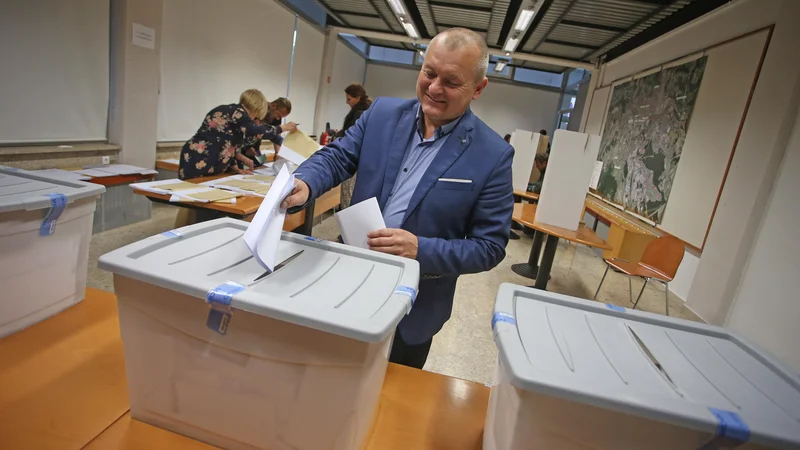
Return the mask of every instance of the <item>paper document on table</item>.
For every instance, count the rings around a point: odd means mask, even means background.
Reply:
[[[294,184],[294,176],[290,174],[287,168],[283,166],[272,184],[254,217],[244,234],[243,239],[256,260],[268,271],[274,270],[279,243],[285,218],[286,210],[280,208],[280,204],[293,188]]]
[[[104,177],[111,177],[116,175],[116,174],[98,169],[92,168],[88,168],[84,169],[74,170],[74,172],[85,175],[91,177],[99,178]]]
[[[299,130],[288,134],[284,139],[279,155],[283,156],[283,149],[287,146],[297,153],[307,158],[322,147],[317,142],[310,138],[302,131]]]
[[[368,233],[381,229],[386,228],[384,220],[376,198],[373,197],[351,206],[335,214],[343,240],[345,244],[366,249],[369,249],[368,240]]]
[[[294,164],[299,165],[306,161],[307,157],[304,156],[298,153],[293,150],[288,146],[284,144],[281,148],[279,155],[279,157],[285,159]]]
[[[596,161],[594,167],[592,175],[590,182],[590,188],[596,190],[598,185],[600,176],[602,172],[603,165],[603,161]]]

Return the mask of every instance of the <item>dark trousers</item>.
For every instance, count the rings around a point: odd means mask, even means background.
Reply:
[[[389,359],[390,362],[420,369],[422,369],[426,361],[432,342],[432,338],[422,344],[416,345],[409,345],[404,342],[400,334],[399,330],[396,330]]]

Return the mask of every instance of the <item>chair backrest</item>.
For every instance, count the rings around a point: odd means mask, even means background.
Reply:
[[[673,279],[684,256],[685,246],[684,242],[674,236],[668,235],[664,235],[652,241],[645,249],[641,259],[641,263],[659,271],[668,277],[668,281]]]

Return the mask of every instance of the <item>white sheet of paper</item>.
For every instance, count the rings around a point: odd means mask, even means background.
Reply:
[[[303,163],[308,158],[294,151],[290,148],[284,145],[281,149],[279,153],[279,157],[286,159],[294,164],[299,165]]]
[[[280,171],[243,236],[246,245],[260,265],[270,271],[274,270],[282,230],[285,218],[286,210],[280,208],[280,203],[291,191],[294,185],[294,176],[290,174],[287,168],[283,167]]]
[[[603,165],[603,161],[596,161],[594,167],[590,183],[590,188],[596,190],[598,185],[600,176],[602,172]]]
[[[381,229],[386,228],[384,220],[376,198],[373,197],[351,206],[335,214],[336,219],[339,226],[344,243],[353,246],[368,249],[368,233]]]
[[[81,169],[73,171],[90,177],[108,177],[115,176],[116,174],[98,169],[92,168],[88,168],[84,169]]]
[[[165,159],[160,161],[162,161],[165,163],[175,164],[179,164],[181,162],[177,159]]]
[[[72,181],[86,181],[91,179],[91,177],[77,173],[72,171],[68,171],[59,169],[45,169],[43,170],[34,171],[38,174],[45,175],[63,180]]]
[[[136,23],[132,23],[132,44],[141,47],[153,50],[155,46],[155,29]]]

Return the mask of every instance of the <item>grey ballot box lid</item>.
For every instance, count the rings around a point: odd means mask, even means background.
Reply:
[[[492,323],[500,360],[512,384],[518,388],[589,405],[675,424],[697,430],[707,431],[778,448],[800,448],[800,376],[768,353],[741,336],[727,329],[580,299],[559,294],[510,284],[502,284],[497,295]]]
[[[105,186],[77,181],[69,181],[38,173],[34,171],[28,171],[4,166],[0,166],[0,212],[9,212],[23,210],[34,210],[48,208],[52,205],[48,194],[63,194],[69,204],[80,199],[102,195],[105,191]]]
[[[352,247],[283,231],[276,260],[280,262],[302,251],[300,255],[278,270],[266,276],[264,268],[255,260],[241,238],[249,224],[239,220],[225,218],[201,223],[153,236],[103,255],[98,262],[100,268],[134,279],[205,300],[210,291],[230,281],[245,287],[230,298],[231,307],[307,327],[367,342],[380,342],[391,334],[400,321],[411,309],[419,281],[418,261]]]

